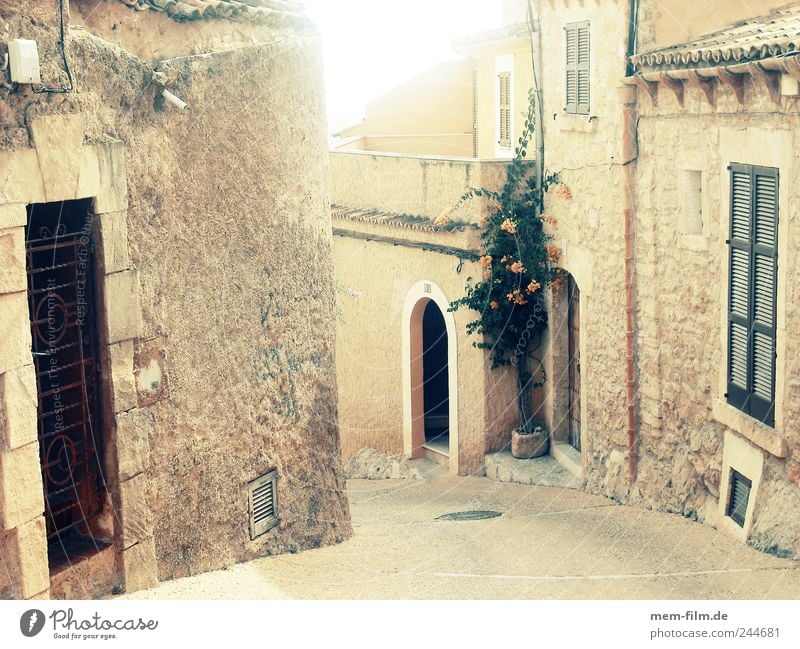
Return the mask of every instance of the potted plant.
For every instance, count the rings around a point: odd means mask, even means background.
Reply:
[[[543,384],[534,380],[531,368],[532,352],[538,348],[547,323],[547,317],[544,290],[554,282],[560,282],[561,272],[557,267],[561,252],[544,229],[543,197],[549,186],[558,182],[557,174],[544,174],[541,183],[537,182],[533,163],[526,160],[527,150],[534,128],[534,96],[531,91],[528,113],[515,155],[508,168],[506,181],[500,191],[472,188],[462,196],[458,204],[474,198],[484,198],[487,202],[487,211],[480,228],[482,278],[468,278],[465,295],[451,304],[451,311],[466,306],[479,314],[476,319],[467,324],[467,333],[481,335],[484,341],[473,343],[476,347],[491,350],[492,368],[513,364],[517,371],[517,401],[520,423],[512,433],[512,453],[518,457],[536,457],[548,452],[548,436],[546,431],[535,423],[531,407],[532,389]]]

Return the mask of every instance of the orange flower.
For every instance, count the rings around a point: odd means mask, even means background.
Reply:
[[[497,310],[499,307],[499,305],[497,301],[492,300],[490,303],[490,307],[494,310]]]
[[[520,290],[516,289],[515,290],[507,294],[507,300],[515,303],[519,305],[523,305],[527,303],[527,300]]]
[[[506,263],[510,258],[509,256],[505,255],[501,258],[501,263]]]
[[[572,194],[570,189],[566,184],[561,183],[555,187],[554,192],[555,195],[566,200],[572,199]]]
[[[542,221],[551,225],[556,225],[557,223],[557,219],[552,215],[548,213],[546,213],[541,216]]]
[[[536,280],[532,280],[529,284],[526,289],[529,294],[531,294],[537,291],[541,286]]]
[[[548,259],[551,263],[555,264],[559,261],[561,254],[560,248],[554,244],[550,243],[551,244],[547,244],[547,249]]]
[[[481,257],[479,261],[482,266],[486,268],[487,267],[491,266],[492,260],[492,256],[489,255],[485,255]]]
[[[525,268],[521,262],[522,261],[516,261],[505,268],[515,273],[520,273],[525,272]]]
[[[517,230],[517,226],[514,220],[506,218],[500,226],[502,230],[503,230],[511,234],[516,234]]]

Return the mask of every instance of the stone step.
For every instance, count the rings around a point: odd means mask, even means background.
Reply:
[[[497,453],[487,454],[485,458],[486,476],[497,481],[531,485],[576,489],[581,487],[582,480],[573,475],[551,456],[547,456],[531,459],[519,459],[512,457],[510,450]]]

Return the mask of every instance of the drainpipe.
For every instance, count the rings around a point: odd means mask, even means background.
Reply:
[[[537,195],[542,196],[544,172],[544,140],[543,97],[541,80],[538,75],[542,72],[542,45],[539,13],[534,14],[532,0],[528,0],[527,22],[531,43],[531,48],[533,87],[535,96],[536,122],[534,133],[536,153],[535,167]]]
[[[636,477],[638,456],[637,451],[638,423],[636,397],[636,382],[635,339],[636,322],[635,311],[635,287],[634,190],[636,178],[636,160],[638,149],[636,133],[637,123],[636,92],[627,92],[623,97],[623,126],[624,194],[624,222],[625,256],[624,268],[625,282],[626,346],[626,427],[628,446],[629,489],[632,490]],[[629,7],[629,26],[626,63],[626,77],[633,72],[628,58],[635,53],[638,5],[638,0],[631,0]]]

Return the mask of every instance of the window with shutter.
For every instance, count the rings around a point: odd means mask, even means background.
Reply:
[[[779,178],[778,169],[738,164],[731,164],[729,168],[731,176],[731,207],[729,275],[727,399],[729,404],[770,426],[774,425],[777,249]]]
[[[590,109],[590,44],[589,21],[577,23],[572,23],[565,26],[565,112],[575,114],[588,114]]]
[[[479,136],[478,127],[479,123],[478,106],[478,70],[474,68],[473,73],[473,158],[479,158]]]
[[[511,147],[511,72],[501,72],[498,76],[499,130],[498,144],[502,147]]]

